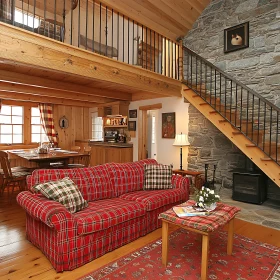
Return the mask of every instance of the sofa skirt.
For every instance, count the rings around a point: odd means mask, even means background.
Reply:
[[[34,219],[27,214],[26,222],[27,234],[27,238],[30,242],[41,250],[48,259],[57,272],[72,270],[85,264],[115,249],[135,240],[140,237],[146,234],[146,220],[144,216],[116,225],[108,229],[93,233],[82,235],[77,235],[77,230],[71,230],[57,231],[53,228],[51,228],[42,222]]]

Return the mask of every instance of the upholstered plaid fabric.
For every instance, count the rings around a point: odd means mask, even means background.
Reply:
[[[58,140],[56,134],[55,128],[54,128],[53,109],[53,105],[51,104],[46,104],[40,103],[38,106],[40,112],[40,116],[44,130],[50,142],[52,142],[56,145],[58,144]]]
[[[135,201],[144,204],[146,211],[151,211],[153,210],[161,207],[168,204],[181,201],[185,201],[186,197],[186,192],[182,189],[169,189],[167,190],[157,190],[145,191],[147,190],[142,191],[132,192],[121,195],[120,198],[127,200]]]
[[[116,190],[126,193],[128,189],[123,181],[127,180],[128,173],[123,170],[122,175],[116,180],[108,178],[116,173],[109,167],[110,163],[99,166],[93,167],[94,171],[89,168],[56,170],[36,170],[28,179],[29,188],[36,184],[59,179],[68,176],[78,185],[83,196],[87,195],[91,201],[88,207],[73,214],[67,211],[65,207],[55,201],[49,200],[40,194],[35,194],[28,191],[21,192],[17,197],[18,202],[26,212],[26,235],[29,241],[40,249],[46,256],[57,271],[72,270],[144,235],[161,226],[161,221],[158,215],[175,205],[182,202],[181,200],[160,207],[150,211],[146,211],[145,207],[157,207],[157,203],[143,197],[143,202],[118,198],[111,198],[116,196]],[[183,200],[188,199],[189,185],[189,178],[174,175],[171,180],[175,189],[163,190],[164,193],[170,191],[170,195],[177,195],[176,189],[182,189],[184,194]],[[142,175],[136,177],[144,183],[144,164],[156,164],[156,160],[144,160],[136,163]],[[115,187],[113,193],[112,182],[117,182],[119,189]],[[98,190],[99,194],[95,196],[94,191]],[[159,197],[162,202],[167,198]],[[145,191],[154,194],[157,191]],[[173,200],[168,198],[166,204]],[[106,188],[102,191],[102,183]],[[99,176],[96,183],[95,176]],[[131,186],[137,186],[136,182]],[[98,201],[91,200],[102,199]]]
[[[165,205],[152,211],[147,211],[146,215],[145,216],[147,226],[146,228],[146,232],[148,233],[162,226],[162,223],[161,219],[158,218],[160,213],[164,212],[181,203],[182,202],[176,202],[174,203]]]
[[[52,181],[40,184],[34,186],[34,189],[42,194],[48,198],[56,201],[60,203],[65,206],[70,213],[74,213],[81,210],[86,207],[88,206],[88,205],[87,201],[83,198],[78,188],[71,179],[67,178],[63,178],[62,180],[56,181]]]
[[[151,164],[156,165],[157,161],[153,159],[147,159],[136,162],[128,163],[123,163],[119,164],[113,163],[106,164],[108,168],[109,174],[114,190],[114,196],[119,196],[124,193],[130,192],[143,189],[144,179],[144,166]]]
[[[162,213],[159,215],[159,219],[164,219],[172,222],[176,224],[185,226],[206,232],[213,232],[218,228],[224,225],[232,219],[241,209],[237,207],[228,205],[221,203],[217,203],[217,208],[213,211],[211,211],[211,214],[206,216],[199,216],[179,218],[172,209]],[[193,205],[197,202],[190,200],[185,203],[181,204],[181,206]]]
[[[51,200],[46,199],[46,197],[41,194],[30,193],[29,191],[24,191],[19,193],[17,197],[17,201],[20,206],[24,208],[28,215],[34,219],[40,221],[44,223],[50,227],[55,227],[52,221],[53,215],[60,213],[68,219],[72,219],[72,214],[69,212],[67,210],[63,205],[58,202]]]
[[[189,190],[192,180],[192,176],[187,176],[189,175],[183,176],[175,174],[173,174],[172,176],[171,183],[172,181],[172,186],[176,188],[184,189],[187,195],[187,196],[185,200],[188,200],[189,198]]]
[[[78,234],[86,234],[106,229],[129,220],[131,220],[141,216],[144,216],[146,212],[144,207],[142,204],[131,201],[124,200],[119,198],[110,199],[102,200],[95,202],[90,202],[88,207],[85,210],[74,215],[74,220],[77,224],[78,228]]]
[[[146,190],[152,190],[167,189],[172,188],[172,184],[171,180],[172,176],[172,170],[171,166],[167,165],[161,165],[159,164],[155,165],[151,164],[149,165],[145,165],[144,168],[145,175],[144,188]]]
[[[85,264],[103,255],[108,252],[112,251],[119,247],[131,242],[136,239],[146,234],[146,221],[143,216],[137,218],[114,226],[108,229],[85,235],[78,235],[76,225],[72,219],[69,219],[64,216],[65,213],[61,212],[56,214],[53,216],[54,228],[51,228],[42,222],[32,218],[28,213],[26,219],[27,239],[41,250],[49,260],[57,272],[68,270],[72,270]]]
[[[27,176],[27,181],[28,189],[32,191],[34,185],[50,181],[54,181],[59,180],[65,177],[68,177],[77,185],[85,200],[91,201],[109,198],[113,196],[113,188],[109,176],[107,169],[104,165],[97,166],[88,168],[66,169],[42,169],[34,170],[31,176]]]

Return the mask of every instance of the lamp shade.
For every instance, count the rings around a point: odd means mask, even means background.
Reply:
[[[188,140],[188,138],[186,134],[182,134],[182,133],[180,134],[176,134],[175,140],[173,144],[173,146],[189,146],[190,144]]]

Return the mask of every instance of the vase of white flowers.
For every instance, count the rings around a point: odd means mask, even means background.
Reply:
[[[199,192],[197,194],[195,198],[196,204],[196,205],[209,211],[214,210],[216,207],[216,202],[219,202],[220,200],[220,196],[216,194],[214,190],[208,188],[203,186]]]

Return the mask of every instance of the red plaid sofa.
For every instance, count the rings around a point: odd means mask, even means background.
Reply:
[[[49,260],[57,272],[67,270],[72,270],[89,262],[152,231],[161,226],[161,222],[158,218],[159,213],[163,212],[175,205],[188,200],[189,193],[190,178],[173,175],[172,180],[173,188],[164,190],[143,190],[144,178],[144,164],[158,164],[155,160],[147,159],[136,162],[119,164],[111,163],[88,168],[35,170],[27,179],[28,191],[21,192],[17,197],[18,202],[26,212],[26,225],[27,239],[41,250]],[[67,211],[65,207],[59,203],[32,192],[32,186],[44,182],[58,180],[69,176],[78,186],[83,196],[88,202],[88,207],[73,214]]]

